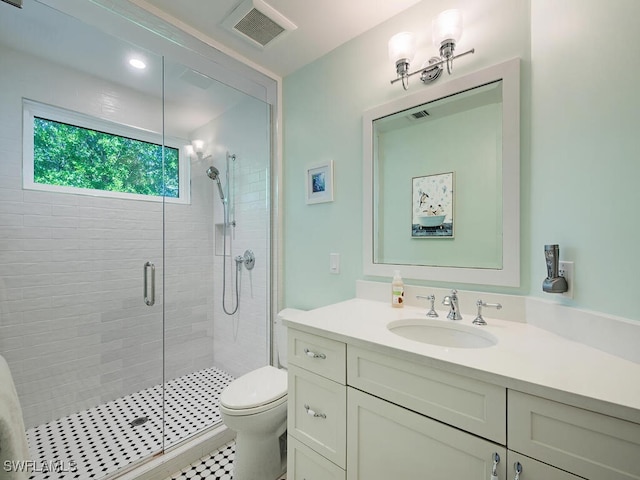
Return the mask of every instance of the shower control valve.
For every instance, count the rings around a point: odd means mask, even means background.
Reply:
[[[252,270],[255,265],[255,257],[254,253],[250,250],[246,250],[243,255],[236,256],[234,260],[235,260],[237,268],[240,269],[241,265],[244,264],[247,270]]]

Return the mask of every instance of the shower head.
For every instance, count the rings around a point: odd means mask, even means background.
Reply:
[[[219,172],[219,170],[212,166],[210,166],[206,172],[209,177],[213,180],[218,180]]]
[[[222,187],[221,182],[219,176],[219,170],[213,166],[210,166],[207,170],[207,174],[211,179],[216,181],[218,188],[220,197],[223,202],[223,204],[226,200]]]

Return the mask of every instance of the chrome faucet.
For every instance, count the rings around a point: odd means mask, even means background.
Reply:
[[[456,289],[453,289],[450,295],[445,296],[443,299],[442,304],[450,307],[450,310],[447,316],[448,319],[453,320],[460,320],[463,318],[459,311],[459,307],[457,291]]]

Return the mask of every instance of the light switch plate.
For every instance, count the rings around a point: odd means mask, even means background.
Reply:
[[[340,272],[340,254],[338,253],[330,253],[330,261],[329,270],[331,274],[339,274]]]

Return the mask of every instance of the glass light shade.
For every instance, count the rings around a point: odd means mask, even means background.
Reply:
[[[390,38],[388,45],[388,51],[390,60],[394,62],[394,63],[402,59],[406,59],[411,62],[416,52],[416,39],[413,33],[409,32],[401,32]]]
[[[202,153],[203,151],[204,145],[204,141],[202,140],[193,140],[192,143],[194,150],[197,153]]]
[[[435,46],[439,48],[444,41],[451,40],[456,43],[460,40],[462,33],[462,12],[457,9],[452,9],[441,12],[433,21],[433,42]]]

